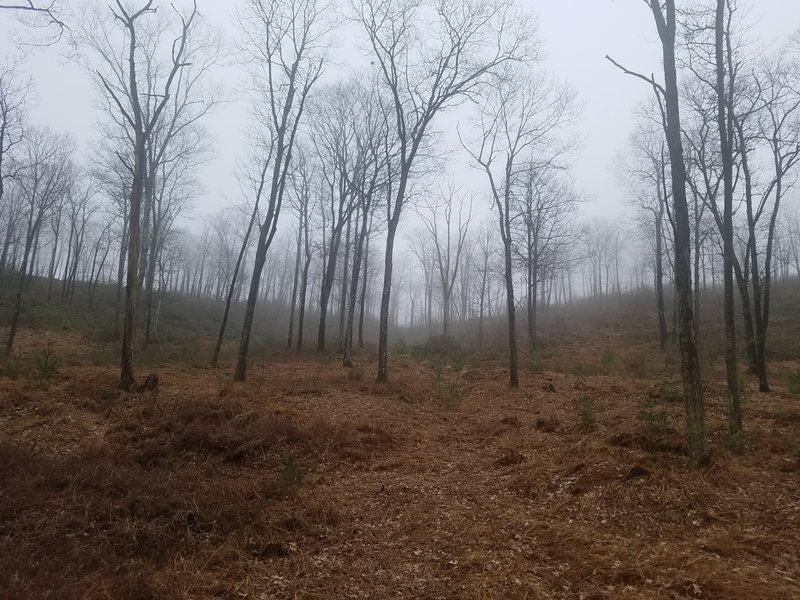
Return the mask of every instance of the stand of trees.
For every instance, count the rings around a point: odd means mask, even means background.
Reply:
[[[679,15],[674,1],[647,1],[664,56],[664,77],[645,76],[614,63],[653,90],[620,164],[634,217],[631,223],[577,219],[585,196],[570,179],[570,158],[577,143],[568,129],[577,114],[575,91],[544,72],[532,20],[509,0],[419,2],[362,0],[345,14],[365,43],[368,66],[332,80],[325,71],[337,29],[334,6],[319,0],[243,0],[239,14],[239,55],[254,83],[246,98],[254,119],[245,140],[249,152],[238,170],[243,199],[191,228],[185,218],[198,191],[197,176],[211,149],[203,123],[224,97],[213,83],[213,71],[225,56],[220,40],[191,2],[177,8],[157,0],[84,4],[68,29],[71,52],[96,84],[100,138],[87,159],[79,159],[70,138],[30,123],[31,86],[17,65],[0,70],[0,274],[14,285],[14,306],[4,346],[12,350],[30,278],[44,278],[47,302],[73,303],[78,282],[86,282],[90,308],[102,283],[116,286],[116,332],[121,342],[120,388],[135,390],[135,350],[157,339],[159,308],[169,295],[225,302],[211,364],[218,365],[231,320],[239,329],[235,380],[245,380],[254,324],[274,330],[288,347],[303,348],[313,327],[317,352],[338,351],[345,366],[354,365],[356,348],[377,340],[377,381],[388,382],[390,327],[404,326],[452,341],[465,336],[485,345],[488,318],[503,317],[511,386],[519,385],[518,331],[527,333],[523,353],[537,354],[537,326],[542,308],[589,297],[599,308],[628,289],[654,289],[660,349],[680,348],[691,459],[698,466],[708,462],[697,346],[704,332],[696,325],[707,288],[721,285],[724,293],[725,356],[731,433],[740,433],[739,351],[767,393],[771,294],[775,279],[800,274],[800,218],[790,199],[800,163],[800,50],[795,42],[768,52],[747,41],[746,15],[735,0],[697,1]],[[486,196],[458,186],[443,187],[437,176],[448,155],[439,127],[445,117],[469,115],[456,127],[462,152],[485,184]],[[58,4],[10,6],[0,2],[0,13],[29,12],[63,34]],[[421,225],[407,239],[400,235],[404,219]]]

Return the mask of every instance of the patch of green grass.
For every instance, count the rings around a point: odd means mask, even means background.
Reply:
[[[747,379],[745,375],[740,371],[738,371],[738,377],[737,381],[738,389],[739,393],[740,403],[744,404],[749,402],[751,398],[751,392],[750,388],[747,383]]]
[[[529,353],[528,358],[528,362],[529,370],[534,373],[539,373],[543,371],[543,358],[542,351],[537,348],[533,352]]]
[[[606,348],[603,353],[601,359],[603,370],[607,375],[611,370],[615,362],[615,357],[614,352],[610,348]]]
[[[335,359],[335,355],[327,351],[322,351],[324,352],[319,352],[315,353],[315,358],[318,364],[323,365],[329,365],[333,363]]]
[[[669,378],[662,381],[658,388],[660,398],[665,402],[679,402],[684,400],[682,385],[681,382],[671,378]]]
[[[16,380],[25,375],[28,371],[27,365],[25,363],[23,355],[19,351],[13,352],[2,351],[0,354],[0,376],[10,378],[8,379]]]
[[[723,448],[736,455],[742,455],[752,450],[757,446],[759,439],[757,435],[749,435],[742,432],[735,433],[726,430],[720,437],[720,444]]]
[[[647,369],[646,358],[643,353],[637,353],[630,359],[629,368],[632,375],[636,378],[645,378],[647,375]]]
[[[156,340],[137,350],[137,362],[144,366],[153,366],[161,364],[180,364],[198,368],[205,368],[208,364],[209,358],[211,353],[206,339],[199,337],[186,337],[182,338],[167,338]]]
[[[474,351],[461,345],[456,341],[451,338],[445,338],[440,336],[431,338],[426,342],[419,344],[415,344],[407,348],[406,352],[409,357],[419,362],[439,363],[443,365],[449,365],[458,370],[464,369],[470,365],[474,357]]]
[[[94,366],[111,366],[119,362],[120,357],[119,353],[119,349],[108,345],[102,345],[97,347],[91,352],[90,357],[91,364]]]
[[[787,386],[787,389],[790,394],[800,395],[800,369],[789,375]]]

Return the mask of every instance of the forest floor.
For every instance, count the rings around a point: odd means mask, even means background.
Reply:
[[[158,393],[121,394],[115,390],[116,368],[90,364],[88,342],[78,334],[59,332],[48,337],[62,362],[55,374],[42,357],[31,372],[0,378],[0,597],[12,599],[402,598],[603,599],[800,599],[800,397],[793,378],[799,363],[773,364],[775,392],[759,395],[746,386],[745,436],[731,439],[726,433],[724,387],[713,375],[704,383],[714,464],[703,471],[688,470],[682,427],[683,407],[675,376],[654,369],[648,373],[523,370],[520,389],[509,390],[506,371],[495,359],[451,367],[444,361],[392,356],[391,387],[373,385],[374,364],[344,370],[335,360],[279,354],[253,367],[247,384],[231,385],[229,367],[215,370],[165,364],[151,368],[161,378]],[[43,332],[22,331],[21,348],[42,346]]]

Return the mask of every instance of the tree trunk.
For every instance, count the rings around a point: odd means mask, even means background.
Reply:
[[[663,217],[659,215],[656,218],[656,265],[655,282],[659,331],[659,337],[660,349],[662,353],[666,350],[668,340],[668,336],[666,319],[663,280],[663,229]]]
[[[48,272],[48,281],[47,302],[51,303],[53,283],[55,278],[57,253],[60,229],[60,217],[58,221],[59,225],[54,227],[53,236],[54,234],[53,244],[53,248],[51,253],[50,264]]]
[[[350,254],[351,228],[351,219],[348,214],[345,242],[345,247],[344,262],[342,266],[341,290],[339,306],[339,328],[337,336],[337,352],[344,352],[344,338],[345,334],[346,312],[348,289],[348,277]]]
[[[293,342],[295,316],[300,273],[302,245],[302,241],[303,229],[302,224],[298,224],[298,231],[292,289],[291,294],[289,323],[287,341],[287,348],[291,349]]]
[[[136,334],[136,324],[138,293],[138,269],[141,251],[140,245],[141,239],[141,208],[143,193],[143,187],[146,146],[146,136],[141,132],[136,132],[136,143],[135,171],[132,183],[131,196],[128,243],[128,258],[125,297],[125,310],[123,322],[123,331],[121,357],[120,389],[130,391],[134,384],[134,350]]]
[[[150,344],[152,333],[153,313],[153,304],[157,256],[159,241],[161,234],[160,229],[161,227],[160,218],[153,214],[152,225],[152,230],[150,234],[149,262],[147,263],[146,284],[146,292],[145,309],[146,313],[145,334],[144,345]]]
[[[246,304],[237,362],[234,377],[234,381],[245,381],[250,338],[256,303],[259,295],[259,288],[268,250],[267,239],[269,235],[269,227],[266,223],[260,227],[260,234],[256,251],[248,297]]]
[[[393,262],[393,249],[396,232],[399,222],[399,211],[388,222],[383,285],[381,299],[379,325],[378,356],[378,362],[377,383],[388,383],[388,330],[392,280]]]
[[[303,346],[304,324],[306,307],[306,303],[308,283],[308,275],[311,263],[311,256],[309,252],[306,257],[302,275],[299,298],[298,330],[297,339],[297,351],[300,352]]]
[[[231,278],[226,297],[226,301],[219,333],[212,356],[211,366],[215,368],[219,365],[219,357],[232,302],[237,288],[237,283],[238,277],[247,248],[254,224],[258,209],[258,204],[256,204],[251,214],[242,244],[240,248]]]
[[[30,254],[31,247],[34,234],[33,229],[32,219],[29,219],[28,233],[26,234],[25,245],[23,251],[22,264],[19,271],[19,275],[17,291],[15,297],[14,310],[12,314],[9,330],[6,342],[6,352],[12,352],[19,320],[26,281],[28,255]]]
[[[504,240],[505,270],[504,274],[506,287],[506,296],[508,316],[509,365],[510,387],[515,388],[519,386],[516,334],[515,301],[514,297],[513,280],[512,253],[511,239]]]
[[[320,309],[319,324],[317,346],[317,352],[322,354],[325,350],[326,340],[326,329],[328,308],[335,277],[336,266],[341,235],[341,227],[337,227],[332,233],[329,252],[320,292]]]
[[[679,328],[679,346],[681,353],[681,370],[684,390],[687,432],[690,463],[694,468],[709,464],[710,458],[705,434],[704,411],[699,363],[695,336],[691,276],[691,242],[686,187],[686,175],[681,133],[679,92],[675,57],[676,23],[675,0],[665,0],[666,17],[662,11],[661,0],[649,0],[662,44],[665,80],[666,134],[670,156],[675,228],[675,274]]]
[[[741,431],[741,415],[737,364],[734,303],[734,287],[732,257],[734,253],[733,233],[733,161],[732,138],[730,115],[726,115],[726,109],[729,105],[726,100],[724,46],[726,0],[717,0],[715,29],[716,45],[716,72],[717,122],[720,139],[723,180],[724,205],[723,210],[723,253],[724,297],[725,351],[726,376],[728,392],[729,424],[731,432],[736,433]]]
[[[114,324],[115,335],[118,340],[121,336],[120,327],[120,320],[123,284],[123,279],[125,275],[125,259],[127,247],[128,231],[128,216],[123,221],[123,227],[120,242],[120,251],[118,259],[117,278],[117,284],[115,298],[115,326]]]
[[[361,287],[359,314],[358,339],[359,347],[364,348],[364,324],[366,309],[366,295],[368,282],[369,262],[369,253],[371,236],[368,234],[365,243],[363,262],[364,267],[363,274],[363,279]],[[372,228],[372,216],[370,216],[370,221],[369,232]]]
[[[355,309],[358,290],[359,278],[363,253],[363,247],[367,236],[368,214],[367,210],[363,208],[361,227],[361,231],[357,234],[354,252],[351,281],[344,342],[344,349],[343,366],[347,367],[352,366],[353,336]]]

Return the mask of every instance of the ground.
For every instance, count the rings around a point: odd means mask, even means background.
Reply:
[[[611,331],[579,360],[578,344],[548,356],[574,355],[575,368],[559,369],[548,360],[524,366],[520,389],[510,390],[501,359],[460,361],[398,351],[391,356],[391,386],[377,386],[369,353],[356,368],[343,369],[335,359],[280,352],[257,361],[246,384],[231,384],[231,365],[218,370],[164,363],[149,368],[161,378],[158,392],[119,394],[114,365],[91,365],[92,342],[78,333],[27,331],[21,333],[21,353],[49,342],[60,361],[55,372],[38,365],[0,379],[0,589],[2,598],[101,598],[142,599],[270,598],[725,599],[791,599],[800,597],[800,401],[790,378],[797,363],[773,363],[775,392],[761,395],[745,382],[745,436],[727,436],[721,374],[712,370],[705,383],[713,465],[701,471],[688,470],[682,427],[682,404],[674,374],[652,350],[625,355]]]

